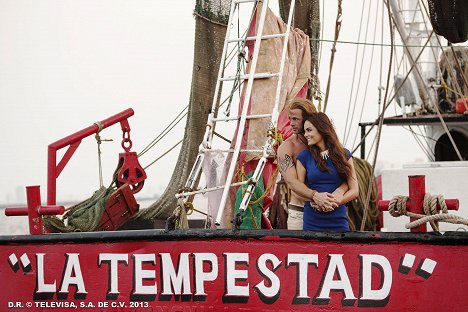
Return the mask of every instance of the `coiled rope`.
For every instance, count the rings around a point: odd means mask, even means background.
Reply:
[[[357,177],[359,188],[361,190],[357,198],[347,204],[348,208],[347,210],[349,226],[351,231],[355,231],[360,230],[362,222],[365,222],[363,230],[368,231],[375,231],[379,212],[377,205],[377,200],[378,194],[374,179],[372,167],[368,161],[355,157],[353,160]],[[364,218],[366,204],[368,196],[366,192],[370,192],[366,218]],[[371,188],[369,190],[368,188],[370,184]]]
[[[425,214],[419,214],[407,211],[406,204],[409,199],[409,196],[395,196],[390,202],[388,210],[393,217],[398,217],[404,215],[418,220],[410,222],[405,225],[405,228],[410,229],[421,225],[427,222],[429,222],[434,231],[439,231],[438,221],[459,224],[468,225],[468,220],[458,216],[448,213],[448,209],[443,195],[435,195],[433,196],[426,192],[423,202],[423,209]],[[441,209],[439,213],[437,211],[437,202],[440,205]]]

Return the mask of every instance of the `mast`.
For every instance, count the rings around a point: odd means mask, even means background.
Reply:
[[[411,74],[414,79],[420,97],[422,101],[421,105],[424,111],[434,111],[435,103],[435,97],[429,92],[427,84],[424,80],[424,75],[420,63],[415,61],[422,48],[422,38],[432,36],[432,32],[427,29],[420,29],[420,25],[424,23],[420,16],[419,11],[417,8],[417,1],[406,1],[407,4],[405,10],[402,10],[396,0],[389,0],[389,2],[395,24],[405,48],[404,47],[404,52],[407,57],[412,67],[414,64],[414,69]],[[403,15],[404,11],[411,16],[412,21],[406,24]],[[436,78],[436,70],[434,65],[433,68],[430,72],[432,77],[430,78]],[[439,51],[433,51],[433,62],[436,63],[436,59]]]

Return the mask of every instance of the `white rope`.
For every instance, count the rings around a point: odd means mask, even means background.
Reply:
[[[102,131],[103,127],[102,123],[99,121],[98,121],[94,123],[98,127],[98,131],[96,132],[95,137],[97,143],[98,157],[98,162],[99,182],[99,187],[102,188],[103,188],[103,178],[102,169],[101,154],[102,154],[100,146],[103,141],[112,141],[112,139],[101,139],[100,134],[98,134]]]
[[[409,199],[409,196],[395,196],[390,202],[388,210],[393,217],[398,217],[404,215],[418,220],[410,222],[405,225],[405,228],[410,229],[419,226],[428,222],[430,223],[434,231],[439,231],[438,223],[439,221],[458,224],[468,225],[468,219],[467,219],[448,213],[448,209],[443,195],[438,195],[432,196],[427,192],[424,197],[423,206],[425,214],[419,214],[407,211],[406,208],[406,204]],[[441,208],[440,212],[437,212],[437,204],[438,202]]]

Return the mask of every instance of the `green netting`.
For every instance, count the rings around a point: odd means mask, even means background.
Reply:
[[[55,216],[50,216],[44,217],[44,225],[50,232],[86,232],[95,231],[98,227],[100,221],[108,198],[116,189],[115,185],[108,188],[102,187],[98,190],[88,199],[69,208],[62,218],[59,218]]]
[[[263,177],[260,177],[254,190],[251,197],[250,203],[246,209],[243,214],[243,221],[239,229],[261,229],[261,215],[263,211],[263,200],[262,196],[265,192]],[[237,215],[244,194],[247,188],[247,185],[243,185],[238,189],[236,193],[235,210],[234,215]],[[251,178],[254,172],[250,172],[247,176],[246,180],[247,179]]]

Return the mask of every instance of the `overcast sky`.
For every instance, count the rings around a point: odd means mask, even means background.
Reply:
[[[41,185],[42,200],[46,201],[47,145],[130,107],[135,110],[135,115],[129,119],[134,151],[139,152],[158,135],[179,112],[188,104],[192,71],[195,18],[192,16],[195,0],[166,1],[70,0],[0,0],[0,125],[1,163],[0,202],[25,203],[25,185]],[[97,149],[94,137],[85,139],[59,178],[57,191],[59,200],[83,200],[99,187]],[[329,112],[341,137],[343,132],[349,96],[344,90],[351,84],[355,46],[340,44],[334,67]],[[169,181],[178,153],[178,148],[147,170],[148,180],[139,196],[153,196],[162,192]],[[113,171],[117,164],[121,137],[120,126],[116,126],[101,133],[102,139],[114,139],[112,143],[104,142],[101,148],[105,185],[109,183]],[[388,161],[411,161],[425,157],[410,143],[405,143],[408,152],[395,154],[389,144],[395,140],[403,141],[404,130],[385,137],[382,142],[382,159]],[[352,10],[360,10],[355,1],[345,1],[341,40],[355,41],[358,23]],[[139,160],[144,167],[183,137],[185,120],[173,132],[169,137]],[[327,17],[325,38],[333,39],[336,1],[327,1]],[[326,87],[330,46],[324,45],[321,67],[322,89]],[[369,87],[368,101],[373,104],[366,111],[369,117],[366,121],[375,120],[377,87]],[[381,65],[376,59],[376,69]],[[378,82],[378,74],[372,79]]]

